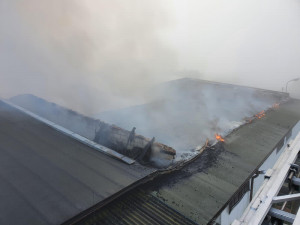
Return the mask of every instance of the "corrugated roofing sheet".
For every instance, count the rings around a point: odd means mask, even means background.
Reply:
[[[119,199],[114,203],[108,205],[102,210],[96,212],[84,220],[83,220],[75,225],[89,225],[120,224],[124,225],[139,224],[146,224],[157,225],[161,224],[170,225],[194,225],[195,223],[177,212],[156,198],[150,195],[146,195],[142,190],[138,190],[135,192],[133,192]]]
[[[217,153],[216,160],[214,164],[203,169],[203,160],[210,160],[210,157],[205,158],[201,157],[197,160],[183,169],[182,173],[191,173],[183,179],[178,179],[170,184],[170,178],[158,191],[157,196],[165,201],[168,205],[189,218],[200,224],[207,224],[229,200],[232,196],[251,174],[264,160],[273,150],[280,141],[295,124],[300,118],[300,100],[292,100],[282,104],[278,110],[269,111],[265,117],[259,120],[255,120],[250,124],[245,125],[226,137],[225,144],[223,145],[224,149]],[[197,163],[200,165],[197,172]]]
[[[214,148],[203,152],[200,157],[180,170],[161,177],[153,182],[143,186],[146,192],[142,194],[144,198],[153,198],[154,196],[159,199],[159,205],[162,202],[177,213],[181,214],[182,218],[186,217],[198,224],[207,224],[217,215],[254,171],[275,148],[281,140],[300,118],[300,100],[292,100],[281,105],[279,109],[268,111],[267,115],[262,119],[253,121],[251,124],[244,125],[226,137],[225,144],[218,143]],[[135,203],[135,208],[130,206],[131,199],[140,198],[140,193],[124,199],[118,199],[107,208],[105,207],[96,213],[94,222],[108,221],[116,215],[118,215],[118,206],[123,205],[123,209],[126,213],[125,218],[132,220],[139,224],[135,218],[144,217],[145,213],[138,210],[144,206],[144,202],[139,202]],[[161,219],[166,217],[165,213],[157,213],[150,211],[152,215]],[[122,219],[114,221],[110,221],[109,224],[122,224]],[[156,199],[152,204],[152,208],[157,208]],[[150,223],[152,222],[145,217],[145,221]],[[127,210],[132,210],[129,214]]]
[[[0,213],[0,224],[28,224],[32,225],[53,224],[59,224],[73,217],[94,205],[116,194],[129,185],[133,185],[138,180],[150,174],[153,170],[141,166],[137,164],[128,165],[94,150],[87,146],[71,138],[64,135],[0,101]]]

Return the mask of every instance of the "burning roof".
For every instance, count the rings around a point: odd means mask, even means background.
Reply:
[[[231,200],[234,201],[234,194],[241,190],[245,182],[273,151],[282,147],[284,142],[281,140],[288,140],[292,135],[291,130],[300,119],[300,100],[295,100],[291,99],[277,107],[260,114],[266,114],[261,118],[255,117],[252,123],[246,124],[237,129],[226,137],[224,142],[218,144],[204,151],[202,155],[194,161],[186,166],[182,171],[169,177],[165,177],[158,188],[154,188],[159,199],[163,200],[168,205],[199,224],[210,224],[228,204]]]
[[[231,134],[225,138],[219,133],[220,125],[217,120],[210,128],[214,128],[215,134],[212,136],[220,142],[217,145],[211,146],[206,142],[208,149],[190,163],[180,170],[164,177],[155,184],[148,186],[149,195],[154,195],[170,207],[199,224],[205,224],[213,220],[218,211],[224,207],[231,197],[242,185],[250,174],[263,160],[269,154],[273,151],[274,144],[279,142],[300,117],[299,112],[299,103],[298,101],[292,116],[287,118],[286,112],[286,108],[289,108],[292,102],[282,104],[284,105],[282,110],[278,103],[287,99],[287,94],[263,90],[251,89],[244,87],[237,87],[244,99],[246,105],[255,109],[249,112],[238,109],[237,112],[244,112],[248,117],[238,116],[241,120],[240,124],[245,123],[245,126],[238,128]],[[223,106],[224,98],[220,98],[220,105],[213,109],[224,111]],[[236,92],[226,88],[225,95],[232,97]],[[234,122],[233,118],[227,110],[228,107],[224,109],[227,114],[223,115]],[[282,125],[277,123],[278,116],[284,118]],[[151,118],[151,111],[143,111],[147,114],[147,118]],[[259,104],[252,99],[253,95],[258,98]],[[199,102],[205,106],[211,107],[200,99]],[[188,123],[194,129],[198,124]],[[246,119],[251,120],[251,124],[246,124]],[[115,204],[123,204],[121,199]],[[153,216],[162,217],[160,213]],[[268,128],[277,126],[275,130]],[[230,104],[231,110],[236,109]],[[207,128],[205,127],[199,127],[199,130]],[[139,203],[134,206],[140,208]],[[150,108],[146,105],[140,107]],[[197,104],[196,100],[191,104]],[[190,105],[187,109],[193,109]],[[136,216],[139,212],[134,211]],[[233,111],[233,115],[238,115]],[[229,99],[224,101],[228,103]],[[180,132],[185,129],[179,129]],[[129,213],[127,217],[131,218]],[[237,97],[235,100],[240,101]],[[212,84],[217,86],[220,84]],[[171,98],[171,103],[174,103]]]
[[[291,99],[275,109],[273,108],[265,112],[265,116],[259,119],[253,114],[253,121],[240,127],[235,130],[225,138],[225,142],[219,142],[215,145],[209,147],[199,155],[179,169],[168,173],[156,180],[141,187],[144,193],[140,194],[138,190],[135,190],[133,196],[128,196],[130,200],[134,201],[132,205],[120,198],[106,208],[106,207],[94,213],[100,221],[106,221],[112,219],[110,215],[117,215],[118,205],[126,205],[126,216],[119,218],[117,224],[127,220],[135,221],[135,218],[143,217],[146,211],[138,210],[150,207],[153,209],[166,205],[170,208],[175,210],[175,213],[152,210],[149,220],[153,218],[158,220],[162,220],[167,216],[175,220],[178,216],[175,214],[179,213],[197,224],[215,224],[217,218],[228,205],[234,206],[239,196],[243,196],[243,192],[249,183],[249,180],[270,154],[277,153],[277,149],[281,149],[284,143],[282,140],[289,140],[292,136],[292,129],[300,118],[300,100],[295,100]],[[159,199],[158,203],[147,203],[142,199],[152,198],[154,196]],[[87,218],[82,222],[93,221],[93,216]],[[109,214],[105,213],[109,210],[112,210]]]
[[[224,136],[237,127],[247,122],[246,118],[253,118],[256,114],[258,119],[264,116],[264,111],[282,101],[289,96],[285,93],[277,92],[228,84],[211,82],[195,79],[181,79],[162,84],[156,89],[152,90],[154,96],[152,102],[146,104],[113,111],[99,113],[96,117],[106,121],[111,122],[128,129],[133,126],[137,127],[140,133],[146,136],[155,136],[157,140],[170,146],[177,150],[177,156],[196,153],[195,149],[199,149],[204,145],[207,138],[211,140],[215,138],[215,133],[219,136]]]
[[[260,163],[258,159],[263,159],[271,151],[270,147],[273,143],[282,138],[299,117],[298,112],[288,113],[290,117],[286,119],[287,107],[284,102],[284,110],[277,104],[287,98],[287,94],[243,87],[186,79],[165,84],[165,95],[160,99],[146,105],[127,109],[131,116],[126,117],[128,121],[135,118],[141,119],[139,113],[146,113],[142,117],[148,119],[147,125],[151,124],[153,129],[158,129],[158,135],[154,135],[160,140],[166,137],[168,141],[174,141],[174,146],[180,146],[181,142],[184,149],[190,149],[206,141],[208,149],[194,159],[191,163],[182,164],[161,173],[168,174],[174,170],[178,170],[164,180],[160,181],[158,187],[150,185],[147,193],[156,194],[156,198],[166,201],[165,204],[174,209],[181,214],[198,223],[207,222],[223,207],[234,192],[238,189],[254,168]],[[32,96],[26,97],[29,102],[24,101],[24,95],[10,100],[45,117],[50,117],[58,123],[82,133],[95,141],[108,145],[121,146],[119,151],[125,151],[131,148],[133,154],[136,146],[142,146],[147,150],[148,145],[167,156],[173,157],[174,150],[168,146],[154,142],[155,138],[151,140],[135,134],[135,129],[128,131],[100,122],[95,124],[95,120],[83,116],[71,111],[63,110],[59,107]],[[149,129],[143,120],[135,120],[131,127],[136,126],[138,130]],[[226,133],[245,122],[245,118],[250,118],[252,122],[238,129],[230,135],[225,137]],[[212,147],[206,137],[216,139],[220,142]],[[147,151],[143,151],[142,157],[148,157]],[[35,105],[35,101],[42,101],[43,107],[39,104]],[[82,119],[84,123],[71,123]],[[220,191],[219,185],[225,189]],[[296,105],[296,111],[300,108]],[[138,113],[132,109],[138,109]],[[131,147],[133,141],[137,141]],[[164,120],[160,121],[163,115]],[[263,143],[267,140],[267,144]]]

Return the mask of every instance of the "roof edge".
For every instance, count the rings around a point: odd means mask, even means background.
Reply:
[[[249,182],[252,177],[258,170],[266,160],[275,150],[278,145],[287,135],[296,125],[300,120],[296,122],[295,122],[283,136],[275,145],[266,156],[253,171],[240,186],[231,196],[227,201],[219,210],[212,218],[208,223],[209,224],[214,224],[214,223],[218,217],[219,216],[220,216],[223,210],[227,207],[229,203],[237,193],[239,193],[243,187],[247,182]]]
[[[86,138],[61,126],[42,117],[23,108],[3,99],[0,99],[3,102],[16,109],[21,111],[27,115],[39,121],[56,130],[59,132],[64,134],[88,146],[96,150],[112,157],[120,160],[128,164],[132,164],[136,161],[115,151],[97,143]]]

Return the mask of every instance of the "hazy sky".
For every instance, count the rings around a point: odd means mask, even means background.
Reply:
[[[118,108],[144,101],[139,94],[157,83],[185,76],[190,76],[213,80],[279,90],[284,86],[287,80],[300,76],[300,3],[296,0],[232,0],[228,1],[214,0],[153,0],[149,1],[137,0],[13,0],[0,0],[0,96],[5,97],[23,93],[31,93],[82,112],[89,114],[113,108]],[[290,89],[294,96],[300,97],[300,81],[289,84]]]
[[[284,86],[285,82],[291,78],[300,77],[300,1],[261,0],[241,1],[237,0],[225,1],[214,0],[210,1],[203,1],[191,0],[189,1],[177,1],[176,11],[177,25],[172,40],[179,57],[180,68],[184,68],[187,70],[197,70],[205,75],[206,79],[220,80],[254,86],[279,90]],[[299,89],[300,83],[291,84],[291,90]]]

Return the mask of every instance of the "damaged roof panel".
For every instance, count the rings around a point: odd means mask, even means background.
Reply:
[[[264,118],[252,122],[241,127],[228,136],[227,136],[223,145],[223,150],[220,146],[218,150],[206,150],[201,157],[182,170],[187,174],[184,179],[176,178],[176,175],[167,179],[158,190],[156,196],[164,201],[171,207],[199,224],[206,224],[211,221],[226,204],[233,195],[260,165],[269,154],[278,146],[282,139],[289,131],[300,119],[300,100],[291,100],[280,105],[279,109],[269,111]],[[208,160],[214,163],[205,167],[200,166]],[[176,180],[175,182],[170,180]]]
[[[289,137],[290,129],[300,120],[300,101],[291,99],[287,102],[280,105],[279,109],[273,110],[269,110],[263,118],[255,120],[237,129],[225,138],[225,143],[219,143],[209,149],[207,149],[195,160],[179,170],[174,171],[163,176],[153,182],[143,186],[144,193],[144,197],[156,197],[161,202],[187,218],[198,224],[208,224],[218,217],[219,213],[229,204],[231,199],[243,188],[249,190],[249,184],[248,179],[274,149],[281,146],[283,137]],[[114,207],[122,202],[122,198],[112,202],[111,207],[104,207],[95,213],[101,215],[101,219],[96,220],[100,225],[103,220],[111,218],[111,214],[115,214],[116,212]],[[137,205],[132,209],[135,217],[128,216],[132,218],[138,217],[144,215],[140,211],[135,209],[143,206],[144,203],[137,203]],[[160,218],[165,215],[156,212],[152,212],[154,217]],[[116,224],[122,224],[125,217],[120,217]],[[109,215],[104,214],[107,210],[111,210]],[[86,221],[93,217],[87,217]],[[155,202],[153,208],[157,207]]]
[[[288,136],[290,130],[300,118],[300,101],[296,100],[290,100],[279,107],[272,107],[272,102],[280,102],[287,99],[287,94],[283,93],[237,86],[222,84],[210,83],[215,87],[207,89],[203,92],[199,87],[205,86],[206,82],[198,81],[192,86],[195,88],[183,88],[189,93],[183,96],[183,100],[190,96],[197,96],[196,100],[200,100],[200,107],[204,104],[209,103],[210,97],[201,101],[201,94],[214,94],[218,101],[213,102],[213,105],[221,103],[217,108],[212,108],[212,113],[220,109],[224,108],[229,111],[233,111],[238,117],[229,117],[229,122],[235,121],[242,118],[243,110],[238,111],[238,107],[230,107],[229,102],[235,99],[235,94],[244,93],[239,103],[249,109],[245,121],[249,122],[234,130],[231,134],[225,138],[225,143],[220,142],[204,151],[191,162],[183,165],[186,165],[162,176],[157,179],[144,185],[143,190],[147,190],[144,195],[155,197],[179,213],[199,224],[206,224],[214,220],[224,208],[230,203],[234,204],[232,200],[237,193],[249,190],[249,182],[248,178],[252,176],[254,172],[276,147],[281,146],[283,137]],[[197,132],[193,133],[199,138],[203,138],[201,130],[212,127],[202,126],[184,121],[184,126],[188,126],[192,125],[197,127]],[[227,100],[223,103],[222,92],[214,93],[220,85],[224,86],[221,90],[229,92]],[[260,110],[270,108],[266,113],[261,113],[261,119],[256,118],[251,113],[257,111],[261,106]],[[248,101],[249,96],[253,100],[261,101],[256,110],[252,110],[252,105]],[[195,80],[184,80],[184,87],[189,87]],[[189,112],[198,101],[192,101],[189,108],[183,110]],[[198,107],[195,115],[191,115],[188,119],[199,118]],[[138,217],[143,215],[139,210],[135,210],[134,215]],[[163,129],[164,123],[157,123],[158,129]],[[160,218],[164,216],[156,212],[153,216]],[[96,213],[101,213],[107,210],[106,206]],[[136,208],[143,207],[143,203],[138,203]],[[123,221],[121,217],[117,224],[122,224]],[[114,204],[119,204],[119,200],[115,200]],[[231,88],[236,89],[232,94]],[[224,117],[220,113],[220,120]],[[249,89],[245,92],[240,89]],[[219,121],[217,119],[207,122]],[[179,129],[181,135],[184,131]],[[110,218],[111,214],[106,217],[102,214],[106,218]],[[181,104],[178,108],[183,108]],[[112,214],[117,213],[113,210]]]
[[[243,124],[246,119],[270,107],[274,104],[280,102],[288,97],[287,93],[278,92],[242,86],[205,81],[198,79],[185,78],[166,82],[151,90],[152,101],[143,105],[134,106],[105,112],[100,112],[96,117],[128,129],[135,125],[140,133],[146,136],[155,136],[157,140],[176,149],[177,153],[177,159],[184,159],[193,154],[190,150],[200,148],[204,145],[207,138],[210,139],[214,138],[216,133],[225,136],[230,131]]]

